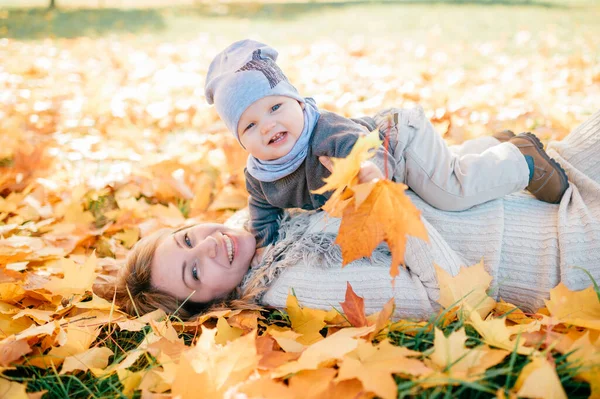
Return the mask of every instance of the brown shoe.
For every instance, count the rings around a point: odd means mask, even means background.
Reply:
[[[515,136],[514,132],[510,130],[505,130],[503,131],[494,133],[492,136],[502,143],[508,141]]]
[[[518,148],[524,156],[528,155],[532,157],[534,161],[534,172],[533,177],[526,188],[529,191],[539,200],[550,203],[559,203],[564,193],[569,186],[567,175],[558,162],[548,156],[543,147],[543,145],[537,137],[531,133],[521,133],[508,140]]]

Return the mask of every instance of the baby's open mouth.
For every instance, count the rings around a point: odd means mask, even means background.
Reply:
[[[273,144],[278,142],[282,140],[286,137],[287,133],[285,130],[284,132],[280,132],[274,135],[271,139],[268,144]]]

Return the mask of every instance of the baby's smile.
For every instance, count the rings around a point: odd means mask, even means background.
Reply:
[[[288,135],[286,130],[282,132],[276,133],[271,139],[268,144],[269,145],[275,144],[279,144],[286,139]]]

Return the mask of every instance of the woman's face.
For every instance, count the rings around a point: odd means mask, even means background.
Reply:
[[[190,301],[202,303],[227,295],[240,283],[249,266],[255,251],[256,242],[253,236],[246,231],[228,228],[221,224],[203,223],[175,232],[164,237],[158,244],[151,266],[151,282],[154,287],[179,299],[183,300],[189,297]]]

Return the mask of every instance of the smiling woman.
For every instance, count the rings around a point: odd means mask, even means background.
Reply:
[[[211,308],[226,307],[234,305],[233,301],[239,296],[236,287],[248,269],[254,252],[255,244],[254,237],[245,230],[228,228],[220,224],[208,223],[183,227],[177,230],[169,229],[162,229],[140,240],[131,251],[126,264],[120,274],[116,290],[116,301],[128,313],[141,315],[160,308],[169,313],[177,312],[178,316],[185,319]]]
[[[152,275],[151,282],[154,287],[177,298],[187,298],[194,302],[206,303],[216,298],[224,298],[237,286],[247,271],[254,253],[255,245],[255,238],[246,231],[229,229],[220,224],[208,224],[199,224],[162,236],[158,241],[153,261],[151,265]]]
[[[325,216],[323,212],[299,212],[291,214],[282,221],[276,241],[267,248],[259,264],[251,268],[255,240],[246,230],[229,228],[220,224],[200,224],[176,230],[162,230],[144,238],[134,246],[118,280],[116,301],[126,312],[142,314],[160,308],[185,320],[206,311],[222,308],[255,308],[265,305],[283,308],[292,289],[302,306],[327,310],[344,300],[347,282],[351,284],[355,292],[364,298],[366,313],[378,311],[392,297],[396,301],[395,318],[427,319],[438,310],[439,288],[434,265],[438,265],[451,275],[457,275],[461,266],[476,265],[483,257],[485,270],[494,278],[489,295],[495,299],[501,298],[529,312],[543,306],[551,289],[561,283],[571,290],[581,290],[600,280],[600,110],[563,140],[548,144],[548,152],[563,164],[571,185],[558,204],[544,203],[523,191],[458,212],[447,212],[434,208],[408,189],[407,194],[421,212],[430,242],[408,238],[405,255],[406,267],[391,285],[389,276],[390,254],[386,245],[378,246],[370,259],[360,259],[342,268],[340,249],[335,243],[339,220]],[[485,137],[453,148],[453,151],[475,154],[500,143],[495,138]]]

